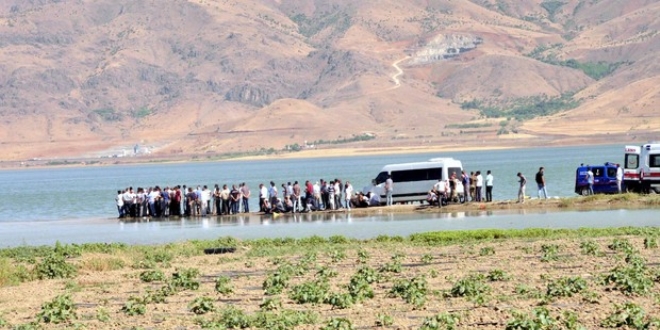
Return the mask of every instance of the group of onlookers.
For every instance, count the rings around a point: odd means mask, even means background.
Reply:
[[[117,191],[116,201],[119,217],[165,217],[170,216],[221,215],[236,214],[240,212],[249,212],[249,204],[250,190],[244,182],[238,186],[232,185],[230,190],[226,184],[220,187],[217,183],[212,191],[207,186],[187,187],[186,185],[161,188],[158,186],[146,188],[139,187],[135,190],[131,187]]]
[[[119,217],[148,217],[226,215],[250,212],[250,203],[251,193],[247,184],[242,183],[237,186],[220,185],[216,184],[212,190],[205,186],[187,187],[186,185],[160,188],[160,186],[133,189],[132,187],[117,191],[116,202]],[[268,187],[263,184],[259,184],[259,212],[268,213],[303,212],[322,210],[334,210],[338,209],[364,206],[363,197],[359,194],[354,196],[352,185],[347,181],[344,185],[340,179],[329,181],[321,180],[313,184],[307,180],[302,187],[298,182],[282,184],[280,190],[272,180]]]
[[[462,171],[459,178],[456,173],[452,173],[447,180],[440,179],[437,183],[433,185],[427,196],[427,201],[432,205],[441,205],[447,202],[471,202],[469,201],[478,202],[492,202],[492,197],[494,177],[491,171],[488,169],[485,179],[480,171],[473,171],[468,175],[466,171]],[[485,201],[484,198],[484,191],[485,193]]]

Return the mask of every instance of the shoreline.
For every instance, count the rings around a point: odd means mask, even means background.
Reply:
[[[138,165],[165,164],[209,162],[256,161],[286,159],[307,159],[370,156],[375,155],[402,155],[420,153],[480,151],[524,149],[529,148],[555,148],[585,146],[595,146],[614,145],[610,142],[606,143],[601,141],[592,143],[568,143],[560,145],[550,145],[540,146],[533,144],[522,144],[513,146],[509,145],[495,144],[480,146],[462,146],[454,144],[439,146],[402,146],[380,147],[350,147],[306,149],[299,151],[281,151],[268,155],[250,155],[224,158],[222,154],[209,155],[189,154],[171,157],[156,154],[149,156],[110,158],[75,157],[32,160],[0,161],[0,170],[40,168],[71,168],[95,166]],[[52,162],[57,162],[57,164],[48,164]],[[621,147],[626,143],[622,142]],[[66,161],[66,164],[59,164]]]

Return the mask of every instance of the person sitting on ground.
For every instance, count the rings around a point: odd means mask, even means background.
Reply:
[[[381,205],[381,201],[380,196],[378,193],[370,193],[369,196],[369,206],[379,206]]]
[[[436,205],[438,202],[438,196],[434,190],[432,189],[431,191],[430,189],[427,195],[427,202],[428,202],[430,206]]]
[[[284,208],[284,213],[292,212],[294,209],[294,205],[292,199],[291,201],[291,196],[286,196],[283,204]]]

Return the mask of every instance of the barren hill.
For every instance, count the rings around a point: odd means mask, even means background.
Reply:
[[[496,145],[586,142],[630,143],[656,137],[660,131],[659,92],[660,2],[648,0],[523,0],[354,1],[286,0],[167,0],[0,0],[0,125],[1,161],[41,158],[125,155],[149,151],[163,157],[258,153],[314,147],[348,146],[369,147],[461,145]]]

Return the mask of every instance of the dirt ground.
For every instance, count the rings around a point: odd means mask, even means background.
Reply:
[[[73,278],[37,280],[0,287],[0,324],[4,321],[6,326],[25,325],[36,320],[44,304],[63,294],[71,295],[77,317],[61,324],[39,322],[45,328],[128,329],[199,329],[204,322],[210,327],[226,321],[231,306],[251,316],[257,315],[264,299],[279,298],[281,304],[273,313],[285,311],[315,311],[318,315],[317,323],[295,327],[301,329],[322,329],[331,318],[347,318],[355,329],[372,328],[387,319],[387,329],[419,329],[431,317],[441,314],[458,316],[458,329],[502,329],[515,320],[534,322],[533,310],[545,307],[554,323],[565,330],[581,324],[587,329],[601,329],[605,321],[618,313],[617,308],[630,301],[647,313],[639,321],[649,323],[652,317],[660,318],[660,254],[653,244],[658,236],[640,235],[621,237],[544,239],[511,239],[447,245],[421,245],[408,242],[345,242],[341,240],[305,245],[286,244],[261,247],[257,243],[242,244],[232,253],[204,255],[194,241],[178,246],[149,247],[102,253],[85,253],[66,260],[79,269]],[[348,293],[352,277],[367,266],[380,278],[369,285],[375,295],[344,308],[334,307],[327,302],[297,304],[295,294],[302,284],[325,278],[328,284],[327,293]],[[143,315],[130,316],[125,311],[131,297],[144,298],[160,290],[182,269],[196,269],[200,274],[192,279],[199,282],[198,289],[182,289],[167,296],[164,302],[146,302]],[[611,207],[622,200],[595,198],[575,198],[570,202],[560,200],[530,201],[523,207],[577,207],[588,203],[590,208]],[[616,269],[632,269],[635,260],[642,260],[638,275],[647,279],[642,291],[630,293],[613,278],[625,276]],[[281,294],[265,295],[263,283],[287,265],[294,270]],[[407,301],[393,292],[424,282],[412,296],[425,301],[421,304]],[[192,312],[195,298],[207,297],[214,310],[199,316]],[[224,294],[216,292],[216,278],[227,276],[233,292]],[[141,280],[142,272],[161,269],[166,278],[151,282]],[[519,204],[502,202],[482,208],[505,209],[524,206]],[[570,292],[566,277],[578,278],[582,285]],[[464,208],[481,209],[483,204],[452,205],[445,210]],[[34,267],[28,262],[5,258],[4,263],[11,262],[15,266]],[[394,206],[391,211],[411,212],[411,206]],[[461,288],[477,290],[477,294],[460,296]],[[433,212],[438,210],[418,209],[412,212]],[[160,253],[171,258],[155,258]],[[371,212],[377,209],[368,209],[355,212]],[[617,247],[628,244],[628,250]],[[632,277],[622,281],[636,282]]]

